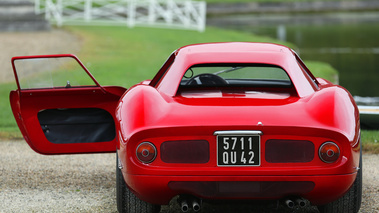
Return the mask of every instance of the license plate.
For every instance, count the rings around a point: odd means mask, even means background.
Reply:
[[[217,162],[218,166],[260,166],[260,135],[217,135]]]

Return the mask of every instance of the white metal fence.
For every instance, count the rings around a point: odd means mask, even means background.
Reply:
[[[181,29],[186,29],[204,31],[206,22],[206,3],[203,1],[181,0],[35,0],[35,10],[37,14],[45,13],[45,17],[59,26],[64,25],[124,25],[129,27],[140,26],[163,27]]]

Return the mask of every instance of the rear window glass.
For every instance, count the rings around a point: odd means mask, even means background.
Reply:
[[[184,88],[209,87],[209,88],[216,87],[216,88],[223,87],[292,87],[292,83],[286,72],[281,67],[263,64],[203,64],[201,65],[196,65],[189,68],[185,73],[181,80],[180,87]]]

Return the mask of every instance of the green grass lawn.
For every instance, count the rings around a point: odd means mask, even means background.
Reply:
[[[304,61],[304,62],[311,71],[314,76],[316,77],[320,77],[328,80],[332,82],[337,84],[338,82],[338,73],[336,69],[335,69],[329,64],[317,61]]]
[[[363,150],[368,153],[370,153],[379,154],[379,131],[373,130],[363,130],[361,133],[361,139],[363,143]]]
[[[195,43],[239,41],[281,43],[291,47],[295,48],[292,44],[280,42],[274,39],[268,37],[256,36],[252,34],[209,27],[203,34],[195,31],[177,30],[146,28],[137,28],[131,29],[124,27],[82,27],[68,27],[65,29],[77,35],[81,38],[83,43],[82,50],[77,55],[92,73],[101,85],[115,85],[122,86],[127,88],[141,81],[152,78],[170,54],[176,49],[182,46]],[[15,83],[0,84],[0,138],[19,138],[21,137],[12,114],[9,103],[9,91],[16,88]],[[322,77],[332,81],[337,73],[334,69],[327,64],[318,62],[312,62],[306,61],[306,63],[313,72],[315,76]],[[367,138],[367,144],[377,145],[371,141],[379,140],[377,130]],[[361,137],[366,141],[366,133],[364,130]]]
[[[0,138],[18,138],[21,136],[11,110],[9,100],[9,94],[10,90],[16,89],[17,87],[15,83],[9,83],[5,84],[0,84]]]

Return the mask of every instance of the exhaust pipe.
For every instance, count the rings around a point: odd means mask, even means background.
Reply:
[[[192,209],[196,212],[200,211],[201,207],[201,205],[198,201],[197,199],[193,199],[192,204]]]
[[[200,211],[201,207],[202,200],[190,195],[181,195],[177,200],[182,212],[187,212],[192,208],[194,212],[196,212]],[[190,206],[188,205],[189,203],[190,205]]]
[[[307,204],[305,199],[301,198],[297,198],[299,199],[296,199],[296,203],[299,207],[304,208],[306,205]]]
[[[292,200],[288,199],[284,201],[286,202],[285,203],[287,207],[292,209],[293,207],[294,209],[295,204]]]
[[[180,203],[182,213],[183,212],[188,212],[189,208],[188,204],[186,200],[182,200]]]

